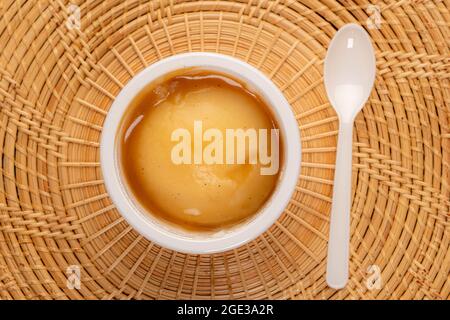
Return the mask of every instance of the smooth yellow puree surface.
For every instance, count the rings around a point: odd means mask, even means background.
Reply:
[[[130,106],[130,111],[124,119],[121,146],[122,169],[133,194],[140,204],[154,215],[174,224],[188,229],[201,230],[210,230],[226,227],[242,221],[256,213],[270,196],[274,188],[279,175],[260,175],[261,164],[193,164],[175,164],[171,157],[172,150],[177,143],[170,139],[175,129],[184,128],[188,130],[194,140],[194,121],[201,121],[203,132],[209,128],[217,128],[225,135],[225,129],[238,128],[273,129],[275,125],[266,105],[237,82],[224,76],[207,72],[175,76],[143,91]],[[190,147],[194,155],[194,142]],[[204,149],[209,142],[203,142]]]

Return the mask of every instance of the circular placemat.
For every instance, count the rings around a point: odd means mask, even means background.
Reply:
[[[449,169],[450,139],[449,41],[450,5],[448,1],[380,1],[370,5],[365,1],[282,1],[210,1],[150,0],[72,1],[3,0],[1,4],[0,35],[0,299],[109,299],[205,298],[220,299],[304,298],[308,299],[373,298],[450,299]],[[212,51],[234,56],[259,68],[283,90],[297,118],[302,138],[302,167],[296,192],[281,218],[259,238],[235,250],[216,255],[188,255],[167,250],[151,243],[134,231],[118,213],[105,190],[99,165],[99,140],[105,115],[122,86],[143,68],[164,57],[188,51]],[[378,72],[375,87],[368,102],[356,119],[354,135],[353,191],[350,278],[347,288],[337,291],[328,288],[325,281],[326,254],[338,123],[336,115],[327,100],[323,84],[323,60],[330,40],[338,28],[351,21],[365,26],[372,37],[377,56]]]

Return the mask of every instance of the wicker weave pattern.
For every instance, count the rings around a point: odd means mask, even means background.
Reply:
[[[327,46],[336,29],[349,21],[365,25],[369,17],[367,1],[270,0],[255,1],[107,0],[72,1],[81,7],[81,29],[67,29],[66,22],[69,16],[67,0],[0,0],[0,298],[4,299],[223,298],[386,299],[450,299],[450,215],[449,210],[450,116],[449,61],[450,45],[450,1],[377,1],[382,17],[381,29],[369,29],[376,49],[378,72],[375,89],[355,124],[350,282],[346,289],[337,292],[326,286],[324,277],[338,121],[324,94],[322,65]],[[99,165],[99,139],[104,119],[114,98],[127,81],[146,66],[164,57],[188,51],[212,51],[238,57],[261,69],[283,90],[297,117],[303,143],[302,168],[297,189],[285,213],[269,231],[250,244],[223,254],[199,256],[181,254],[154,245],[132,230],[115,209],[105,190]],[[66,270],[71,264],[81,267],[81,289],[68,290]],[[381,268],[381,289],[369,290],[367,284],[371,274],[368,269],[372,264]]]

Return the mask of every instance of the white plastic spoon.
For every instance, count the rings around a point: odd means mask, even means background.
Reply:
[[[354,24],[347,24],[338,31],[333,38],[328,49],[324,65],[324,80],[327,94],[330,102],[338,114],[339,122],[339,131],[334,182],[328,249],[327,274],[326,278],[329,286],[336,289],[344,288],[348,280],[349,246],[351,199],[352,151],[352,134],[354,119],[367,100],[373,87],[376,72],[375,57],[370,38],[366,31],[361,26]]]

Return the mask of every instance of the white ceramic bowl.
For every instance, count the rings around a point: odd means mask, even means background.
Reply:
[[[301,154],[300,136],[296,120],[286,99],[277,87],[262,72],[242,61],[225,55],[210,53],[187,53],[173,56],[157,62],[148,67],[134,77],[123,87],[110,108],[103,127],[100,149],[101,166],[107,191],[119,211],[130,225],[149,240],[167,248],[182,252],[196,254],[206,254],[224,251],[240,246],[254,239],[268,229],[279,217],[287,205],[295,188],[300,168]],[[251,219],[232,228],[213,233],[194,233],[181,230],[164,222],[145,211],[133,197],[126,184],[121,174],[118,152],[118,132],[123,115],[133,99],[145,86],[164,75],[180,69],[192,67],[220,72],[240,80],[247,85],[250,90],[259,94],[271,108],[280,128],[280,134],[283,140],[283,159],[278,183],[271,197],[266,203]]]

